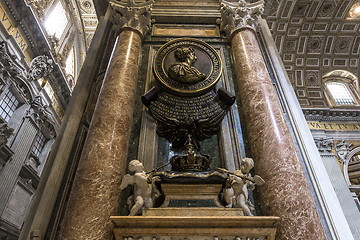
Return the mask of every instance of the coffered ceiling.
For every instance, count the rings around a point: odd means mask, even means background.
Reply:
[[[360,4],[359,0],[277,0],[266,2],[265,9],[265,17],[272,32],[274,40],[282,58],[290,80],[298,97],[299,102],[303,106],[328,106],[322,90],[322,76],[333,70],[345,70],[350,72],[357,76],[360,74],[359,63],[360,39],[360,30],[359,28],[360,18],[355,16],[354,12],[350,13],[352,6]]]

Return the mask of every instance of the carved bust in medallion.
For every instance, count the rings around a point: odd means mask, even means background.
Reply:
[[[178,62],[171,65],[168,70],[168,75],[173,79],[176,81],[183,83],[196,83],[205,79],[207,75],[201,72],[196,68],[191,65],[197,60],[197,58],[195,54],[195,51],[191,46],[187,47],[180,47],[175,50],[174,53],[175,59],[180,62]]]
[[[168,42],[162,46],[160,48],[155,55],[153,67],[154,74],[159,83],[167,91],[183,96],[192,96],[199,95],[211,91],[219,79],[221,74],[222,68],[221,60],[219,55],[213,47],[206,43],[197,39],[185,38],[179,38]]]

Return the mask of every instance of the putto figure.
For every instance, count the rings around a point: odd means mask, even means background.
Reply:
[[[176,60],[180,62],[181,63],[175,63],[170,66],[168,70],[168,75],[169,73],[170,78],[181,83],[196,83],[203,80],[207,77],[204,73],[201,72],[196,68],[191,65],[197,60],[197,58],[195,54],[195,50],[191,47],[180,47],[175,50],[174,55]]]
[[[137,160],[131,160],[128,166],[130,172],[134,172],[134,175],[126,174],[123,178],[120,187],[121,190],[125,189],[129,185],[134,185],[134,194],[127,199],[128,205],[129,203],[130,212],[129,216],[133,216],[141,212],[143,207],[150,208],[154,206],[154,200],[160,196],[160,191],[155,187],[155,182],[158,178],[153,178],[151,173],[145,173],[142,163]]]
[[[250,158],[244,158],[241,162],[240,170],[236,171],[230,175],[227,181],[228,185],[224,190],[224,197],[227,204],[226,207],[241,207],[244,213],[249,216],[254,216],[251,212],[254,208],[253,204],[249,201],[248,196],[248,191],[254,190],[255,184],[259,185],[263,185],[265,182],[260,176],[256,175],[253,178],[249,172],[254,166],[254,160]]]

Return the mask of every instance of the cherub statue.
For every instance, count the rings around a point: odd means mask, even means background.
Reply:
[[[254,190],[255,184],[259,185],[263,185],[265,182],[260,176],[256,175],[253,178],[249,172],[254,166],[254,160],[250,158],[244,158],[241,162],[240,170],[235,171],[235,173],[232,173],[224,169],[219,169],[227,172],[231,174],[227,181],[227,187],[223,190],[225,200],[227,204],[226,207],[230,208],[233,207],[241,207],[244,213],[249,216],[253,216],[250,210],[253,210],[254,208],[253,204],[249,201],[248,196],[248,191]]]
[[[128,198],[127,202],[128,202],[130,210],[129,216],[133,216],[141,212],[141,208],[145,207],[149,208],[153,207],[155,199],[160,196],[160,192],[155,185],[156,178],[154,178],[152,173],[146,173],[143,166],[141,162],[135,159],[135,160],[130,161],[129,166],[128,164],[129,171],[134,172],[134,175],[126,174],[123,178],[120,187],[121,190],[125,189],[129,185],[134,185],[134,194]]]

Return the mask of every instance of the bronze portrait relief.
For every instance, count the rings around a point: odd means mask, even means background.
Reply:
[[[203,80],[206,78],[206,74],[205,74],[201,72],[196,68],[191,65],[197,60],[196,54],[195,56],[195,51],[191,46],[189,47],[181,47],[177,48],[174,52],[175,59],[181,62],[175,63],[171,65],[171,66],[168,70],[168,75],[173,79],[176,81],[183,83],[195,83]]]
[[[153,70],[156,78],[161,85],[171,92],[180,95],[197,95],[208,91],[213,88],[221,76],[222,66],[220,57],[214,48],[202,41],[196,39],[186,38],[180,38],[171,41],[163,45],[157,52],[154,58]]]

